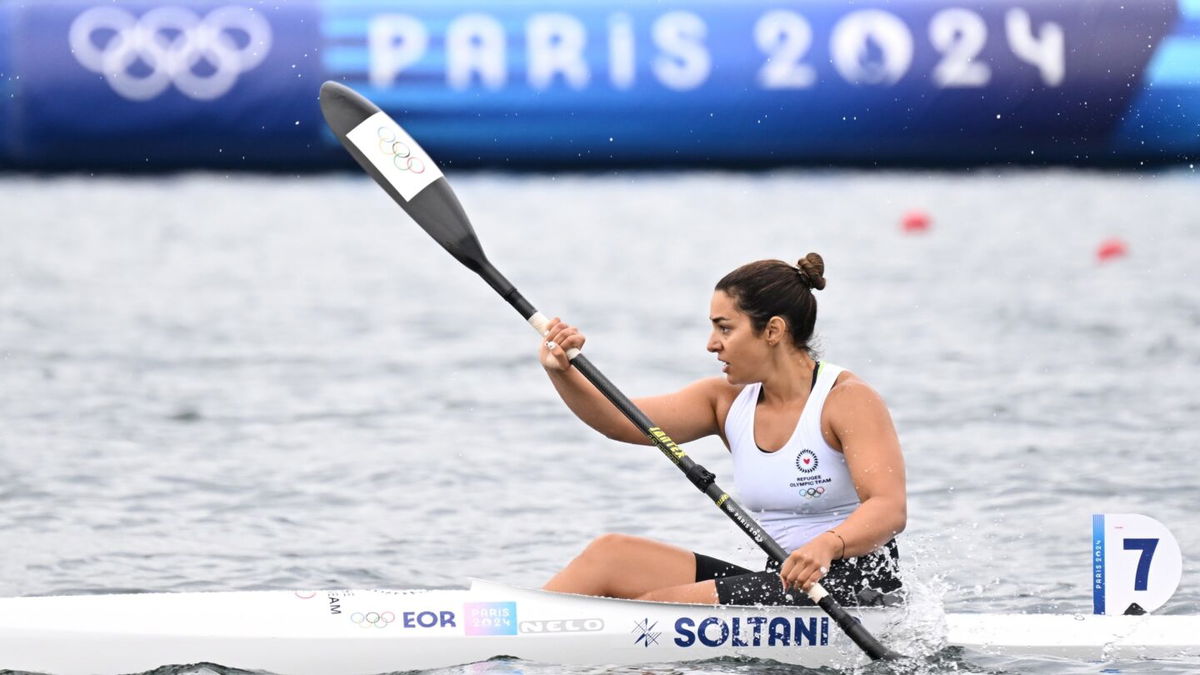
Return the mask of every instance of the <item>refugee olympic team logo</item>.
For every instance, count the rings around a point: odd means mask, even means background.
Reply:
[[[425,172],[425,163],[418,157],[414,156],[413,150],[406,142],[398,139],[395,129],[387,126],[381,126],[378,130],[380,150],[387,156],[391,157],[392,164],[399,170],[420,174]]]
[[[818,458],[813,451],[804,448],[797,456],[795,462],[798,470],[802,473],[808,474],[816,470],[819,464]]]
[[[129,100],[146,101],[159,96],[173,84],[183,95],[196,100],[215,100],[231,90],[241,74],[261,65],[272,45],[271,26],[261,13],[245,7],[232,5],[217,8],[202,17],[185,7],[159,6],[138,17],[119,7],[107,5],[90,8],[77,16],[70,26],[68,38],[73,55],[83,67],[102,76],[117,94]]]

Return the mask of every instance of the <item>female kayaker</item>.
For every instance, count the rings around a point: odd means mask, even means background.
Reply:
[[[898,438],[886,405],[874,389],[851,372],[818,359],[811,345],[817,312],[813,291],[825,288],[824,261],[811,252],[793,266],[781,260],[762,260],[739,267],[717,282],[710,305],[711,334],[707,346],[722,365],[723,377],[704,378],[672,394],[636,399],[635,404],[676,442],[683,443],[711,435],[719,436],[732,453],[738,500],[790,555],[780,567],[771,562],[759,573],[709,556],[645,538],[616,534],[601,535],[544,586],[545,590],[622,598],[695,603],[746,604],[810,604],[804,591],[818,580],[843,605],[870,604],[893,597],[900,586],[896,537],[906,526],[905,469]],[[652,442],[570,364],[565,351],[584,347],[585,337],[578,329],[555,318],[539,348],[541,362],[562,399],[582,421],[614,440],[648,445]]]

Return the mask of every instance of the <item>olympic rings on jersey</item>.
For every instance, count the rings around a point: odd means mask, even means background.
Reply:
[[[801,490],[801,494],[807,498],[816,498],[822,496],[825,492],[825,488],[821,486],[813,488],[809,488],[805,490]]]
[[[384,154],[391,157],[393,165],[401,171],[409,171],[415,174],[422,174],[425,170],[425,164],[420,158],[413,156],[412,150],[407,143],[397,139],[394,129],[384,126],[378,129],[380,151]]]
[[[241,74],[259,65],[265,58],[272,45],[272,31],[269,23],[260,13],[241,6],[230,5],[214,9],[202,18],[191,10],[181,7],[157,7],[138,17],[121,8],[110,6],[96,6],[80,14],[71,24],[68,37],[73,54],[82,66],[101,75],[118,94],[129,100],[145,101],[160,95],[173,83],[184,95],[196,100],[212,100],[229,92]]]

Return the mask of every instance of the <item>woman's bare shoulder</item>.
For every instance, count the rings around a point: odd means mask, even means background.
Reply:
[[[865,387],[873,390],[869,384],[855,373],[844,368],[838,375],[831,392],[841,389],[852,389],[860,387]]]
[[[725,436],[725,423],[734,401],[746,385],[732,385],[723,377],[709,377],[695,383],[702,387],[712,403],[718,435],[728,448],[729,444]]]
[[[837,407],[848,405],[861,409],[863,404],[886,406],[882,397],[876,389],[852,371],[843,370],[839,375],[828,395],[827,403]]]
[[[715,376],[698,380],[691,385],[708,395],[717,405],[723,404],[727,408],[743,389],[745,385],[732,385],[723,377]]]

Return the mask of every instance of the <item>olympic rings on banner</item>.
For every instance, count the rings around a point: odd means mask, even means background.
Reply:
[[[68,39],[73,53],[82,66],[101,75],[118,94],[129,100],[146,101],[159,95],[173,84],[185,95],[196,100],[214,100],[231,90],[241,74],[260,65],[273,44],[270,23],[260,13],[241,6],[230,5],[214,9],[202,18],[190,9],[168,6],[155,8],[138,17],[123,9],[112,6],[96,6],[82,13],[71,23]]]

